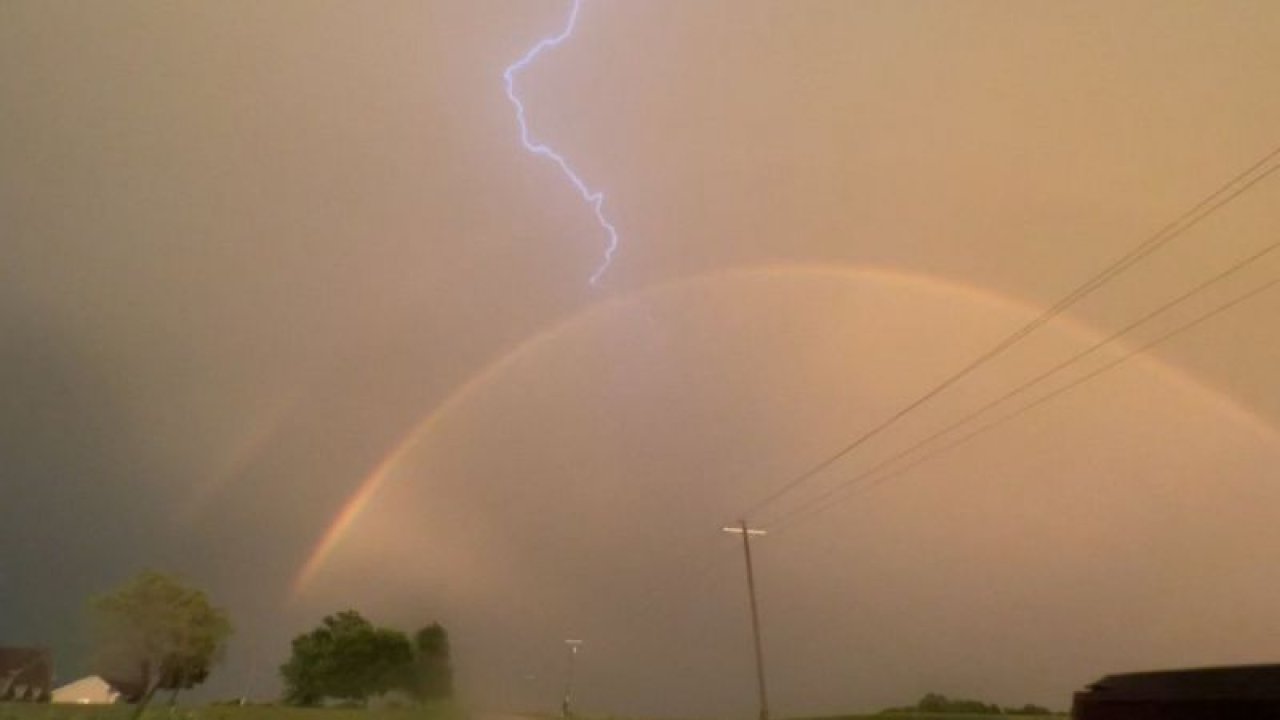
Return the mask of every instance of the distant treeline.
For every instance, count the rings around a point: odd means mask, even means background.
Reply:
[[[1040,716],[1054,714],[1048,708],[1032,704],[1026,704],[1020,707],[1002,707],[997,704],[968,699],[953,699],[937,693],[927,693],[916,704],[911,706],[890,708],[882,711],[881,714],[908,714],[919,713],[942,714],[995,715],[1027,715]]]

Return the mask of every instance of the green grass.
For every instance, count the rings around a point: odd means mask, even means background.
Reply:
[[[198,707],[176,707],[158,706],[149,708],[143,716],[143,720],[457,720],[462,716],[447,711],[416,708],[351,709],[347,708],[298,708],[282,706],[252,705],[243,707],[211,705]],[[124,705],[102,706],[59,704],[34,704],[0,703],[0,720],[129,720],[134,708]]]
[[[144,720],[462,720],[463,714],[441,708],[432,709],[414,708],[298,708],[283,706],[253,705],[241,707],[212,705],[208,706],[171,708],[162,705],[150,708],[143,716]],[[125,705],[106,706],[0,703],[0,720],[130,720],[133,708]],[[790,720],[993,720],[997,718],[1008,720],[1064,720],[1064,715],[1029,716],[1023,715],[892,713],[830,716],[819,718],[794,718]]]
[[[818,718],[796,718],[790,720],[1063,720],[1069,716],[1062,714],[1040,715],[1005,715],[989,714],[893,712],[858,715],[829,716]]]

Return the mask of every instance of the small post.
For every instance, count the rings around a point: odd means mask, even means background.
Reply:
[[[571,717],[571,703],[575,664],[576,656],[583,641],[575,639],[566,639],[564,642],[570,649],[568,672],[565,689],[562,701],[562,717],[567,718]]]

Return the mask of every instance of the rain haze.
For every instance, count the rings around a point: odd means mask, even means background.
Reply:
[[[238,630],[204,695],[275,697],[290,638],[348,606],[401,628],[440,620],[452,634],[462,693],[481,707],[556,710],[565,678],[565,638],[582,638],[574,700],[584,713],[745,718],[755,712],[755,678],[740,539],[720,530],[743,519],[771,533],[752,542],[771,699],[776,715],[814,715],[906,704],[928,691],[1066,708],[1072,691],[1112,671],[1276,660],[1280,581],[1267,558],[1280,543],[1280,287],[1233,301],[1279,277],[1280,176],[1267,175],[847,454],[837,454],[978,358],[1272,151],[1280,140],[1280,4],[1263,2],[583,2],[571,37],[540,54],[515,77],[533,138],[558,151],[602,201],[619,247],[595,284],[609,237],[557,164],[524,148],[502,73],[540,41],[564,29],[571,2],[71,2],[7,0],[0,20],[0,643],[53,646],[62,680],[85,669],[84,600],[148,566],[181,574],[228,608]],[[919,462],[900,453],[1221,273],[1223,278],[922,451],[1104,369],[1025,412]]]

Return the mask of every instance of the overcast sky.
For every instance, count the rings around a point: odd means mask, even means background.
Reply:
[[[718,529],[991,347],[1280,143],[1280,5],[1266,2],[584,2],[575,34],[517,77],[535,137],[562,152],[604,200],[622,243],[598,287],[586,281],[601,261],[606,235],[556,165],[522,150],[502,70],[566,22],[569,2],[75,2],[7,0],[0,9],[0,643],[53,645],[63,681],[84,670],[83,600],[147,566],[178,572],[230,608],[239,631],[208,695],[272,694],[290,637],[346,606],[407,630],[437,619],[451,629],[465,690],[485,706],[555,709],[564,680],[566,636],[585,640],[576,683],[579,708],[598,713],[746,717],[755,710],[740,546]],[[1280,178],[1269,178],[927,406],[749,519],[778,529],[755,546],[771,692],[778,714],[815,714],[906,704],[927,691],[1066,708],[1071,691],[1109,671],[1274,660],[1280,581],[1269,562],[1280,537],[1280,290],[1261,295],[985,435],[816,515],[781,520],[803,504],[1275,240]],[[1280,258],[1267,257],[1132,336],[1129,349],[1280,274]],[[1107,349],[1071,378],[1125,351]]]

